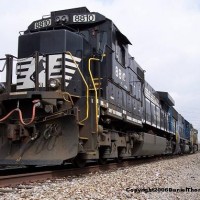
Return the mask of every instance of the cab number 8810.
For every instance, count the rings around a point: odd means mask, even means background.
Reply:
[[[73,21],[74,23],[89,22],[94,22],[95,20],[95,14],[86,14],[82,15],[73,15]]]
[[[36,29],[42,28],[46,27],[51,26],[51,19],[45,19],[43,20],[42,20],[35,22],[34,27]]]

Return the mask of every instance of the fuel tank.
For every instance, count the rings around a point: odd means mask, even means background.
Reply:
[[[133,148],[132,155],[135,156],[147,156],[163,154],[165,152],[167,144],[167,140],[165,138],[158,136],[147,133],[143,133],[143,141],[140,142],[134,145],[133,144]]]

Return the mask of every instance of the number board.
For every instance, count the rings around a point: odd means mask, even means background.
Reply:
[[[82,14],[78,15],[73,15],[73,23],[84,23],[91,22],[95,22],[96,18],[95,20],[96,17],[95,14]]]
[[[34,23],[34,29],[38,29],[43,28],[50,26],[51,26],[52,22],[51,24],[51,19],[49,18],[50,19],[45,19],[38,21]]]

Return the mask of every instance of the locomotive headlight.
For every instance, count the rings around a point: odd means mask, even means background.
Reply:
[[[55,19],[55,22],[58,23],[60,22],[60,17],[58,15]]]
[[[53,90],[57,90],[59,88],[60,84],[61,84],[59,79],[50,79],[49,83],[49,87]]]
[[[5,87],[4,83],[0,83],[0,94],[1,94],[5,91]]]
[[[67,15],[60,15],[62,16],[56,16],[55,18],[55,22],[58,24],[62,23],[60,24],[65,23],[69,22],[69,16]]]
[[[64,22],[68,22],[69,20],[69,19],[68,15],[65,15],[61,17],[61,20]]]

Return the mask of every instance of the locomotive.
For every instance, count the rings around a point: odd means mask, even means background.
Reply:
[[[116,26],[112,21],[101,14],[96,12],[91,12],[85,7],[50,12],[51,14],[33,22],[29,25],[26,31],[20,33],[18,41],[18,56],[8,55],[0,59],[1,73],[6,75],[6,81],[0,83],[0,165],[58,165],[71,162],[82,168],[88,160],[97,160],[103,165],[107,159],[114,159],[119,162],[125,158],[131,157],[194,152],[198,150],[197,139],[198,131],[174,108],[175,102],[168,92],[154,90],[145,79],[144,71],[129,53],[128,48],[131,43],[128,39]],[[16,83],[12,80],[16,77]]]

